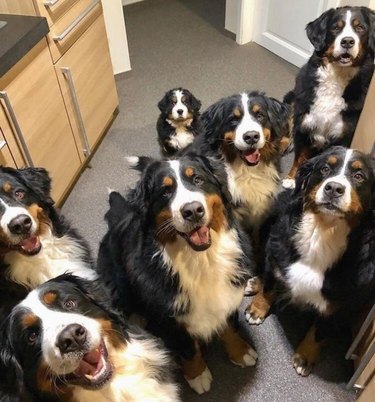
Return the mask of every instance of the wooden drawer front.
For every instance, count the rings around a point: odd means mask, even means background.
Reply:
[[[52,25],[49,34],[47,36],[53,60],[56,63],[66,52],[80,37],[82,34],[92,23],[102,11],[100,0],[80,0],[72,7],[57,21]]]
[[[81,141],[81,150],[83,147],[82,141],[78,139],[82,136],[82,134],[77,116],[77,112],[69,83],[63,73],[63,69],[69,69],[73,82],[74,89],[79,105],[80,112],[90,148],[91,149],[95,146],[111,119],[115,110],[118,105],[118,99],[108,47],[103,15],[100,15],[92,25],[64,56],[59,61],[55,66],[72,127],[76,137],[76,142]]]
[[[34,165],[46,168],[49,172],[53,181],[53,197],[57,201],[62,197],[80,167],[80,160],[54,69],[46,40],[43,39],[8,73],[0,81],[0,90],[5,92],[14,113],[13,118],[9,106],[3,99],[0,101],[3,113],[7,116],[7,122],[0,121],[5,138],[18,166],[26,165],[27,157],[23,158],[20,152],[23,148],[17,133],[14,116],[22,133],[28,151]],[[13,149],[17,151],[18,161],[16,158]]]
[[[30,15],[35,16],[36,12],[33,4],[31,0],[25,1],[27,0],[0,0],[0,14],[9,14],[26,15]]]
[[[49,26],[51,26],[60,18],[66,13],[68,9],[72,7],[76,3],[81,0],[34,0],[35,6],[37,10],[39,15],[46,17]]]
[[[0,166],[3,166],[16,167],[16,165],[5,140],[2,134],[2,131],[0,127]]]

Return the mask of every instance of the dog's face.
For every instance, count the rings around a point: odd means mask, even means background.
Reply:
[[[369,50],[374,51],[375,27],[375,12],[365,7],[341,7],[343,8],[331,9],[324,13],[317,19],[307,25],[306,29],[308,37],[314,46],[317,52],[322,53],[328,62],[337,64],[344,67],[361,65]]]
[[[68,275],[63,275],[45,283],[34,290],[18,305],[14,308],[8,319],[6,330],[9,343],[7,352],[15,357],[18,366],[22,373],[25,385],[40,392],[54,393],[65,390],[67,386],[78,386],[88,389],[99,389],[112,377],[113,369],[108,353],[108,343],[125,342],[120,336],[107,312],[93,296],[88,289],[90,285],[87,281]]]
[[[184,238],[191,248],[196,251],[202,251],[208,249],[211,244],[211,230],[218,232],[227,227],[227,213],[226,204],[230,198],[226,185],[225,171],[219,162],[210,161],[203,157],[185,156],[175,160],[156,161],[146,158],[133,159],[133,167],[144,172],[137,186],[137,196],[139,203],[144,205],[146,215],[148,220],[154,223],[155,229],[155,236],[162,244],[175,241],[177,236]],[[213,164],[217,165],[214,169]]]
[[[182,121],[188,119],[190,119],[198,113],[201,106],[201,102],[196,98],[194,96],[191,92],[186,89],[181,88],[177,88],[169,91],[163,97],[158,104],[160,110],[169,120],[176,121]]]
[[[373,163],[369,157],[359,151],[343,148],[345,147],[335,147],[314,158],[302,165],[297,175],[296,188],[296,192],[303,188],[305,196],[305,208],[311,210],[315,213],[321,213],[327,215],[352,218],[359,216],[369,209],[371,205],[375,183],[373,167]]]
[[[239,156],[249,166],[256,166],[262,159],[268,163],[276,154],[280,152],[280,144],[284,135],[288,135],[288,127],[290,114],[290,110],[289,106],[255,91],[225,98],[213,105],[205,111],[202,117],[206,130],[205,134],[209,142],[219,144],[228,162]]]
[[[50,196],[51,181],[46,170],[39,168],[16,169],[4,167],[0,169],[0,250],[3,254],[11,250],[16,250],[26,255],[35,255],[40,251],[41,247],[39,236],[43,228],[43,223],[47,223],[47,216],[44,209],[54,204]]]

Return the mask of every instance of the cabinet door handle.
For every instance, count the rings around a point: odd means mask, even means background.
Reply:
[[[61,0],[45,0],[44,3],[44,5],[50,7],[58,3]]]
[[[96,5],[100,3],[101,0],[93,0],[91,4],[70,24],[62,33],[53,37],[53,40],[58,42],[63,40],[83,19],[94,9]]]
[[[83,148],[83,152],[86,157],[90,155],[91,153],[90,147],[86,131],[78,100],[70,68],[66,67],[61,67],[62,74],[63,74],[67,81],[70,93],[74,108],[75,113],[79,127],[79,131],[82,143]]]
[[[0,98],[3,99],[16,133],[16,138],[19,145],[23,153],[25,159],[29,167],[35,167],[30,153],[23,134],[19,124],[7,93],[6,91],[0,91]]]

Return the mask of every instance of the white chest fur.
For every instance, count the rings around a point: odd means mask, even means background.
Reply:
[[[73,392],[73,399],[82,402],[118,402],[122,401],[137,402],[174,402],[179,400],[177,387],[173,384],[169,383],[162,383],[157,380],[157,373],[159,369],[167,364],[165,352],[156,345],[153,340],[132,340],[125,348],[119,349],[109,348],[109,355],[114,368],[114,374],[112,379],[104,388],[94,391],[76,387]]]
[[[350,231],[348,224],[344,219],[329,217],[323,221],[318,221],[319,217],[311,213],[305,213],[300,224],[298,231],[294,238],[298,252],[301,256],[300,259],[290,266],[287,271],[287,282],[293,301],[313,306],[323,314],[327,312],[328,303],[321,292],[326,271],[330,269],[335,264],[345,251],[347,244],[347,237]]]
[[[252,226],[257,227],[262,221],[271,208],[278,191],[279,174],[273,163],[267,165],[262,161],[256,166],[248,166],[238,157],[232,164],[226,163],[226,169],[228,177],[228,182],[229,190],[232,196],[234,203],[241,205],[237,210],[244,219]]]
[[[343,134],[343,122],[341,112],[345,110],[347,106],[343,97],[344,91],[351,79],[358,73],[358,67],[341,67],[328,64],[329,65],[319,67],[317,71],[318,86],[316,90],[315,97],[309,113],[304,118],[302,124],[304,127],[313,131],[314,145],[317,147],[322,147],[326,145],[327,140],[338,138]]]
[[[34,256],[26,256],[17,251],[13,251],[6,254],[5,261],[9,266],[8,271],[9,278],[13,281],[19,283],[32,289],[50,279],[67,272],[89,279],[94,279],[96,276],[95,271],[87,264],[81,261],[85,253],[81,246],[77,244],[76,240],[68,236],[64,236],[60,238],[54,237],[50,231],[40,238],[42,244],[42,248],[38,254]]]
[[[180,279],[180,293],[175,303],[176,309],[183,307],[189,307],[189,313],[178,317],[177,319],[187,327],[190,334],[208,340],[218,331],[225,326],[228,316],[238,308],[243,296],[243,288],[233,286],[231,281],[242,274],[238,262],[242,254],[236,231],[230,230],[225,232],[217,233],[211,230],[212,244],[208,250],[199,252],[193,251],[183,238],[178,237],[177,241],[166,246],[162,253],[166,265],[170,269],[172,274],[178,274]]]

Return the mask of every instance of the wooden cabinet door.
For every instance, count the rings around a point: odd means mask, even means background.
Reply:
[[[80,167],[81,163],[60,90],[46,40],[43,39],[0,80],[0,91],[6,94],[14,113],[13,117],[4,99],[0,100],[0,104],[5,118],[0,118],[0,125],[9,148],[18,167],[28,164],[25,149],[19,139],[14,122],[15,118],[23,135],[26,147],[31,157],[33,165],[46,168],[52,177],[53,197],[56,202],[60,200]]]
[[[2,130],[0,126],[0,166],[7,166],[11,167],[16,168],[16,165],[11,153],[2,133]]]
[[[118,99],[108,45],[103,16],[102,13],[84,33],[81,37],[55,65],[56,70],[69,116],[76,140],[81,142],[81,153],[84,146],[82,142],[82,137],[85,133],[91,150],[95,147],[109,123],[118,104]],[[66,74],[66,69],[68,69],[72,80],[69,84]],[[76,103],[72,91],[74,91],[76,98]],[[77,114],[77,102],[79,111]],[[81,125],[79,121],[81,117]]]

